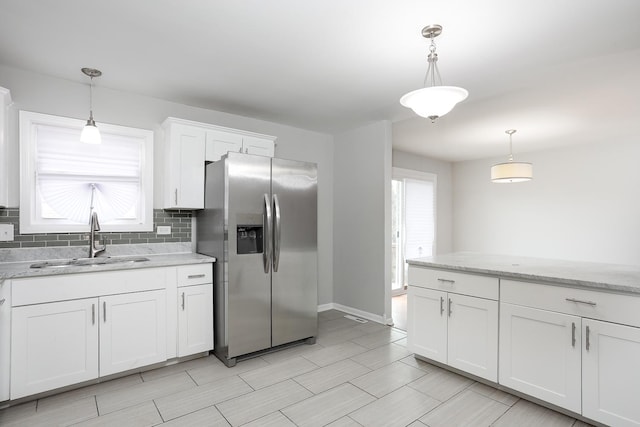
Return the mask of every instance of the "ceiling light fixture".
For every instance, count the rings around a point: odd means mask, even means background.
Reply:
[[[425,76],[423,88],[407,93],[400,99],[400,103],[404,106],[411,109],[418,115],[430,119],[433,123],[438,118],[446,114],[452,110],[456,104],[464,100],[468,97],[468,91],[462,88],[453,86],[443,86],[441,77],[437,65],[438,58],[434,38],[440,35],[442,31],[442,26],[436,24],[427,26],[422,29],[422,36],[431,40],[428,58],[428,68]]]
[[[90,84],[90,115],[88,120],[82,131],[80,138],[81,142],[89,144],[101,144],[101,136],[99,130],[96,125],[93,117],[92,106],[92,98],[93,78],[102,76],[102,72],[99,70],[91,68],[82,68],[81,71],[91,79]]]
[[[509,148],[510,152],[508,162],[496,164],[491,168],[491,180],[495,183],[512,183],[528,181],[532,179],[532,164],[525,162],[513,162],[512,145],[512,135],[517,131],[512,129],[504,131],[509,135]]]

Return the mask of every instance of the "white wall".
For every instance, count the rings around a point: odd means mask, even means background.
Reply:
[[[381,121],[335,136],[334,178],[334,302],[349,307],[379,316],[389,313],[390,298],[386,298],[387,286],[390,281],[390,190],[391,168],[391,124],[387,121]]]
[[[437,176],[436,193],[436,254],[450,253],[453,247],[452,232],[452,203],[453,197],[452,190],[452,164],[449,162],[432,159],[409,153],[397,150],[393,150],[392,155],[393,155],[392,164],[396,167],[435,174]]]
[[[97,123],[109,123],[153,130],[155,134],[154,151],[154,208],[162,207],[161,198],[163,194],[163,158],[161,121],[170,116],[278,136],[276,152],[277,157],[314,162],[318,164],[319,217],[318,226],[319,274],[319,304],[333,302],[333,139],[331,135],[308,131],[283,125],[216,111],[193,107],[135,94],[108,89],[100,86],[101,79],[95,80],[94,97],[94,116]],[[10,89],[14,105],[11,112],[12,131],[9,142],[10,183],[9,194],[10,207],[18,206],[19,178],[18,162],[19,156],[17,111],[21,109],[81,119],[87,119],[89,106],[89,89],[87,85],[7,67],[0,66],[0,86]]]
[[[533,162],[534,179],[529,182],[514,184],[492,184],[489,178],[491,165],[505,160],[501,158],[455,163],[453,167],[454,197],[454,250],[530,256],[559,259],[638,265],[640,260],[640,144],[636,136],[625,140],[613,140],[594,145],[573,146],[549,151],[526,153],[516,156],[517,160]]]

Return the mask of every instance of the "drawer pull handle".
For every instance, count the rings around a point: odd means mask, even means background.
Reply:
[[[565,298],[566,301],[571,302],[589,305],[594,307],[598,304],[595,302],[589,301],[579,300],[572,298]]]
[[[448,316],[451,317],[452,311],[452,301],[450,297],[448,300]]]
[[[440,312],[441,316],[443,315],[444,311],[444,298],[442,297],[440,297]]]
[[[590,330],[589,326],[586,326],[586,350],[589,351],[590,349]]]
[[[182,299],[182,303],[181,304],[183,312],[185,309],[185,292],[182,292],[182,296],[181,294]]]
[[[107,320],[106,309],[106,302],[107,301],[103,302],[103,317],[105,324]]]
[[[572,322],[572,347],[576,348],[575,347],[576,341],[576,326],[575,322]]]
[[[440,282],[452,284],[456,283],[455,282],[455,280],[439,278],[437,280]]]
[[[95,304],[92,304],[92,325],[95,325]]]
[[[201,278],[205,277],[205,274],[195,274],[191,275],[187,275],[189,276],[186,278],[190,279]]]

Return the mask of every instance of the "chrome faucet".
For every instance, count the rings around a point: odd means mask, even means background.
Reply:
[[[95,232],[100,231],[100,227],[98,219],[97,212],[92,212],[90,220],[90,226],[89,249],[89,258],[94,258],[100,253],[104,252],[106,249],[106,244],[100,245],[96,248],[95,237]]]

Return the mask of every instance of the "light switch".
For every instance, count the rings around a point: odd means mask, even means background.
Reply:
[[[12,224],[0,224],[0,241],[13,241],[14,239],[14,225]]]
[[[171,226],[157,226],[157,234],[160,235],[167,235],[171,234]]]

